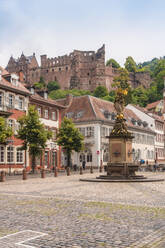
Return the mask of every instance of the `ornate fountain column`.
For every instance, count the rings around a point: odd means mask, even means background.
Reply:
[[[127,126],[123,111],[124,111],[125,100],[124,100],[126,95],[128,94],[127,89],[118,88],[116,92],[116,96],[114,106],[117,113],[116,120],[112,131],[109,137],[109,146],[110,160],[107,165],[107,176],[114,177],[125,177],[127,178],[131,176],[135,176],[135,171],[139,170],[138,169],[138,165],[133,164],[132,149],[132,141],[133,137],[131,133],[127,131]]]

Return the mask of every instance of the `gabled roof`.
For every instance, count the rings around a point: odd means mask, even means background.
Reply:
[[[39,94],[35,93],[36,94],[32,94],[30,97],[31,101],[36,101],[42,104],[48,105],[52,105],[60,108],[65,108],[67,107],[60,104],[54,100],[50,99],[51,98],[46,99],[40,96]]]
[[[74,122],[97,121],[114,122],[114,121],[107,118],[105,113],[113,114],[117,114],[114,108],[114,104],[111,102],[107,101],[91,96],[87,95],[89,96],[85,96],[73,97],[73,98],[72,102],[66,110],[64,111],[63,116],[67,114],[68,118],[72,118]],[[127,125],[130,127],[142,130],[153,132],[150,128],[146,127],[146,128],[139,126],[137,126],[133,125],[132,120],[133,119],[138,122],[139,121],[143,122],[132,110],[125,108],[124,113],[125,118],[127,121]]]
[[[147,108],[141,107],[138,105],[130,104],[139,110],[145,113],[149,113],[148,112]]]
[[[5,89],[4,88],[15,92],[16,91],[23,94],[29,95],[31,94],[28,89],[27,90],[25,86],[24,88],[24,85],[18,81],[17,84],[17,86],[14,85],[5,79],[4,76],[10,75],[8,76],[12,75],[3,68],[1,66],[0,69],[2,72],[2,77],[0,81],[0,88],[1,88]]]
[[[156,120],[164,123],[164,117],[162,116],[160,116],[156,114],[152,113],[148,113],[148,115],[152,117]]]
[[[162,100],[158,100],[158,101],[148,104],[146,107],[148,110],[151,109],[155,108]]]

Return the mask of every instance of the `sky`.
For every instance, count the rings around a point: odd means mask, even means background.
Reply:
[[[96,50],[105,44],[106,52],[106,59],[113,58],[123,65],[127,56],[132,56],[137,63],[149,60],[155,57],[165,56],[165,16],[164,12],[165,8],[165,0],[0,0],[0,65],[5,67],[11,55],[15,58],[19,57],[22,52],[27,56],[32,55],[34,51],[40,64],[40,55],[45,54],[49,57],[60,56],[71,53],[74,49],[83,50]]]

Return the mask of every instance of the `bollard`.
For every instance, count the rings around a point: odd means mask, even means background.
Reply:
[[[80,175],[84,174],[83,173],[82,167],[80,167]]]
[[[54,173],[54,177],[57,177],[58,176],[57,169],[55,166]]]
[[[3,171],[1,171],[1,181],[0,179],[1,182],[5,182],[5,172]]]
[[[23,180],[27,180],[27,174],[26,169],[23,169],[22,175],[23,177],[22,178]]]
[[[41,171],[41,178],[45,178],[45,170],[43,168]]]
[[[70,176],[70,168],[68,166],[66,169],[67,176]]]
[[[90,168],[90,172],[92,175],[93,171],[93,166],[91,166]]]
[[[102,166],[99,167],[99,171],[101,174],[102,170]]]

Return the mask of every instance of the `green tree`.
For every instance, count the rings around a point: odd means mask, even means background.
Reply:
[[[91,95],[91,92],[86,90],[80,90],[76,89],[68,90],[64,90],[58,89],[60,90],[54,90],[50,92],[49,97],[53,99],[58,99],[65,98],[68,94],[72,94],[74,96],[89,95]]]
[[[36,157],[40,155],[44,149],[45,149],[47,140],[51,138],[52,136],[52,132],[46,130],[44,126],[39,119],[39,117],[38,113],[35,108],[35,106],[30,106],[28,112],[28,114],[18,119],[18,121],[20,125],[20,127],[18,131],[18,138],[19,138],[23,140],[23,144],[21,148],[21,149],[26,151],[28,148],[30,154],[32,158],[32,169],[33,173],[34,173],[36,165]]]
[[[52,92],[51,91],[60,89],[60,87],[59,83],[55,81],[52,81],[47,84],[48,93]]]
[[[133,89],[132,94],[132,103],[138,105],[142,107],[145,107],[147,105],[148,101],[148,97],[147,90],[146,90],[141,86],[135,89]]]
[[[57,144],[63,147],[63,149],[65,149],[67,156],[67,167],[71,166],[70,165],[71,152],[73,151],[80,152],[83,148],[83,139],[84,139],[82,135],[79,131],[75,126],[71,119],[64,117],[64,119],[62,122],[61,127],[57,135]]]
[[[157,77],[160,72],[165,71],[165,59],[161,59],[158,61],[157,62],[155,65],[155,67],[154,67],[152,76],[155,78]]]
[[[107,101],[114,102],[115,100],[115,98],[116,94],[114,90],[111,90],[109,94],[110,95],[107,95],[103,97],[102,98],[102,99]]]
[[[151,84],[150,88],[149,88],[145,90],[148,97],[148,99],[147,103],[151,103],[157,101],[159,97],[158,94],[157,90],[157,86],[154,82],[153,84]]]
[[[131,56],[127,57],[126,60],[125,64],[124,64],[126,69],[130,72],[134,72],[135,73],[137,71],[136,64],[134,60]]]
[[[113,68],[120,68],[120,67],[119,63],[115,60],[111,58],[112,59],[110,59],[106,62],[106,66],[108,66],[112,65]]]
[[[93,95],[96,97],[100,98],[104,97],[108,95],[108,91],[106,87],[104,86],[100,86],[96,87],[96,89],[94,91]]]
[[[8,126],[6,124],[6,120],[2,117],[0,117],[0,144],[6,144],[8,138],[12,136],[13,134],[13,133],[12,129]]]
[[[49,97],[53,99],[58,99],[65,98],[68,93],[64,90],[58,89],[59,90],[54,90],[50,92]]]
[[[34,83],[35,88],[39,89],[43,89],[46,88],[46,84],[42,76],[41,75],[39,82]]]

